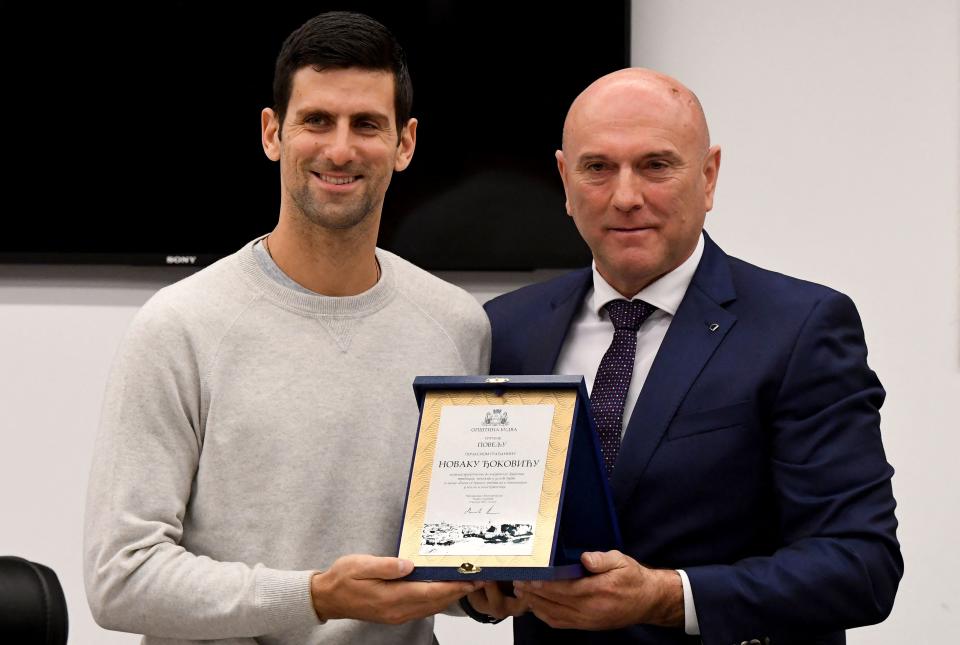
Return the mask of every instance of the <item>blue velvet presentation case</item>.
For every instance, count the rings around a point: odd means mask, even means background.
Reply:
[[[414,560],[415,568],[407,580],[556,580],[582,577],[588,574],[580,562],[581,553],[588,551],[604,551],[622,548],[622,543],[584,381],[581,376],[539,376],[494,375],[490,376],[420,376],[415,379],[413,387],[420,411],[420,421],[402,517],[415,528],[401,531],[398,547],[399,556]],[[513,557],[510,561],[519,566],[502,566],[482,563],[491,556],[457,555],[463,562],[458,566],[437,566],[417,561],[431,559],[426,556],[420,557],[411,550],[417,526],[423,526],[422,508],[419,525],[411,521],[415,463],[423,446],[424,406],[427,395],[469,395],[479,397],[522,397],[533,391],[555,393],[559,396],[575,394],[571,427],[566,442],[558,506],[552,527],[537,526],[536,530],[552,529],[552,542],[544,542],[543,557],[536,558],[532,566],[522,565],[523,557]],[[481,561],[480,566],[474,566],[470,560]]]

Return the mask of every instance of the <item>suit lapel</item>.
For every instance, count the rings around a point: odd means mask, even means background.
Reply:
[[[630,497],[674,415],[696,378],[736,321],[736,317],[722,306],[736,298],[727,257],[705,234],[705,248],[701,262],[661,345],[638,399],[626,430],[614,474],[611,480],[615,504],[620,511]]]
[[[564,341],[573,319],[583,302],[586,293],[592,285],[592,269],[588,268],[579,271],[574,276],[573,288],[566,288],[552,298],[546,311],[538,318],[530,321],[531,326],[530,343],[523,360],[521,374],[552,374]]]

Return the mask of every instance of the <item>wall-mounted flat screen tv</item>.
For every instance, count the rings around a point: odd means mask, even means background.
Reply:
[[[260,140],[260,109],[270,105],[273,64],[285,36],[310,16],[330,8],[366,12],[387,24],[407,50],[414,86],[413,115],[419,119],[417,148],[410,168],[395,175],[386,197],[379,244],[431,270],[517,270],[579,266],[589,263],[589,252],[565,213],[563,192],[554,160],[568,103],[594,78],[629,64],[629,2],[595,2],[579,12],[565,3],[441,0],[373,2],[276,2],[268,5],[218,2],[84,3],[0,2],[0,70],[6,163],[2,172],[0,258],[1,263],[208,264],[274,228],[279,206],[279,169],[263,155]]]

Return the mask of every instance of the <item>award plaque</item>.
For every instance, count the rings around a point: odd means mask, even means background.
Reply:
[[[584,551],[616,549],[622,545],[582,376],[468,377],[417,377],[413,385],[420,409],[420,422],[407,491],[398,555],[415,563],[408,580],[479,580],[562,579],[586,575],[579,558]]]

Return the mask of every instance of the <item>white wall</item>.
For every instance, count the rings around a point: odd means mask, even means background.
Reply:
[[[863,315],[873,365],[889,391],[884,411],[884,440],[897,473],[894,484],[907,570],[892,617],[881,626],[851,631],[849,642],[879,644],[944,642],[960,628],[960,562],[955,541],[960,532],[960,472],[947,461],[960,450],[960,425],[954,405],[960,389],[960,8],[953,0],[899,1],[808,0],[804,2],[635,0],[633,20],[634,62],[672,73],[697,91],[708,113],[714,140],[725,148],[716,209],[707,221],[710,232],[726,250],[762,265],[834,286],[852,295]],[[80,533],[84,487],[104,381],[115,346],[137,307],[175,273],[127,268],[0,267],[0,554],[19,554],[54,567],[65,587],[71,619],[71,644],[133,644],[135,637],[99,630],[88,616],[81,582]],[[441,617],[436,631],[446,643],[510,642],[508,622],[494,628]],[[483,300],[538,276],[526,274],[448,274]]]

